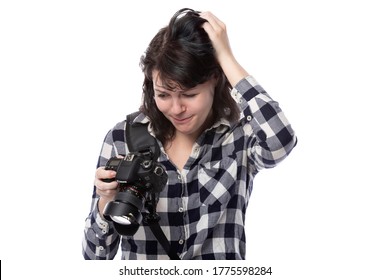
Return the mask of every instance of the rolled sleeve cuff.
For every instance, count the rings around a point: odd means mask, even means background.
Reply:
[[[96,222],[92,224],[92,227],[95,232],[99,237],[103,237],[105,235],[109,232],[110,224],[108,221],[101,217],[101,215],[98,210],[98,207],[95,207],[92,213],[93,217],[94,217]]]

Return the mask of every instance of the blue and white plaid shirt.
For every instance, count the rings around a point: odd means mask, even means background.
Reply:
[[[190,157],[181,172],[169,160],[160,142],[161,152],[159,160],[166,168],[168,175],[168,183],[159,196],[157,211],[161,217],[160,224],[163,231],[181,259],[244,259],[246,250],[244,222],[246,210],[253,185],[254,176],[262,169],[273,167],[285,158],[296,144],[296,138],[291,126],[278,105],[250,75],[238,83],[231,93],[241,109],[241,117],[238,123],[230,123],[223,118],[202,134],[194,145]],[[91,211],[86,220],[83,243],[83,254],[85,259],[113,259],[121,245],[122,259],[170,259],[158,242],[148,226],[142,224],[134,236],[126,237],[118,235],[111,222],[104,220],[99,214],[97,204],[99,198],[94,186]],[[104,166],[110,157],[128,153],[124,138],[125,121],[119,123],[107,134],[102,147],[98,166]],[[134,121],[145,123],[150,121],[141,113]]]

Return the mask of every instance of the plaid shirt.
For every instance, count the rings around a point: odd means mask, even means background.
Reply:
[[[230,123],[222,119],[202,134],[194,145],[190,156],[182,171],[178,170],[169,160],[160,142],[161,154],[159,160],[166,168],[168,176],[168,183],[159,196],[157,211],[161,217],[160,224],[163,231],[181,259],[245,259],[246,248],[244,224],[246,210],[253,185],[254,177],[260,169],[273,167],[285,158],[297,143],[294,132],[278,105],[250,75],[238,83],[231,93],[241,109],[241,117],[238,123]],[[83,254],[85,259],[113,259],[121,245],[122,259],[170,259],[152,233],[149,227],[142,224],[135,235],[128,237],[117,235],[112,223],[100,217],[97,204],[99,198],[94,187],[91,210],[86,220],[83,243]],[[128,153],[124,138],[125,120],[110,130],[103,143],[98,166],[104,166],[110,157]],[[141,113],[134,121],[145,123],[150,121]]]

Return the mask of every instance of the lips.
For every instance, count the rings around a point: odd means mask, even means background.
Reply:
[[[178,118],[172,117],[172,120],[175,122],[173,123],[180,124],[185,124],[189,122],[192,118],[192,116],[184,118]]]

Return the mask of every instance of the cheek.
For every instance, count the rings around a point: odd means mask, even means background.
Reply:
[[[210,110],[213,104],[213,101],[214,99],[212,94],[208,95],[206,99],[203,102],[203,108],[206,109],[206,108]]]
[[[167,105],[163,102],[156,100],[155,99],[155,103],[158,110],[164,113],[165,112],[166,112]]]

